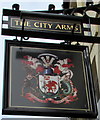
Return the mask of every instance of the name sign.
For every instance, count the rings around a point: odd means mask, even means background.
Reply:
[[[76,23],[76,24],[71,21],[72,22],[68,21],[64,21],[66,20],[61,21],[48,19],[44,20],[43,18],[41,19],[35,18],[33,19],[25,19],[24,26],[24,30],[31,31],[45,31],[46,33],[46,31],[50,32],[48,31],[53,32],[65,32],[63,33],[68,32],[72,32],[74,28],[74,33],[81,33],[81,25],[78,23]],[[21,30],[22,28],[22,19],[21,19],[17,17],[9,17],[9,28],[12,29],[16,29]]]

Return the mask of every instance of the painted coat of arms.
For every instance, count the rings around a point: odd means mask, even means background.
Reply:
[[[31,102],[35,102],[37,101],[43,103],[48,103],[59,104],[63,103],[64,104],[68,104],[77,100],[78,100],[78,96],[77,95],[78,91],[76,87],[74,85],[71,79],[74,75],[72,70],[70,69],[75,66],[72,64],[72,60],[69,58],[59,59],[56,55],[48,53],[43,53],[38,55],[36,56],[38,57],[33,57],[28,55],[24,56],[23,55],[24,60],[21,60],[22,64],[23,64],[27,74],[26,75],[25,80],[24,78],[24,83],[22,87],[22,96],[31,101]]]

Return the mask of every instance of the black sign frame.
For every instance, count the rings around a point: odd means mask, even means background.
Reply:
[[[30,42],[25,42],[6,40],[5,58],[4,85],[3,109],[2,110],[3,114],[7,114],[16,115],[14,114],[23,115],[31,115],[46,116],[67,117],[96,118],[97,116],[97,110],[95,98],[94,87],[92,77],[90,62],[89,58],[88,47],[86,46],[74,46],[57,44],[53,44]],[[22,64],[27,64],[28,66],[32,65],[31,61],[27,61],[28,57],[28,55],[30,56],[36,60],[41,58],[42,61],[46,61],[42,59],[49,59],[47,58],[53,59],[50,61],[56,60],[56,61],[53,65],[53,66],[50,63],[49,67],[52,66],[54,71],[55,71],[56,77],[58,74],[60,78],[64,79],[64,70],[62,74],[60,68],[56,67],[55,69],[55,65],[60,65],[61,64],[63,68],[68,68],[72,67],[71,71],[70,69],[70,74],[68,79],[71,79],[74,73],[76,77],[77,78],[73,77],[74,79],[75,80],[70,81],[71,87],[74,92],[72,92],[68,95],[69,99],[67,99],[59,93],[58,96],[60,100],[61,103],[57,102],[59,101],[57,97],[51,97],[49,96],[52,92],[52,96],[57,92],[55,91],[49,91],[49,95],[46,89],[46,94],[49,97],[45,98],[46,97],[42,98],[35,99],[34,96],[28,97],[25,92],[25,96],[21,95],[25,86],[27,80],[21,79],[26,76],[25,69],[21,68]],[[66,92],[64,86],[60,88],[62,88],[58,90],[58,86],[56,89],[61,92],[61,90],[65,92],[64,96]],[[68,64],[63,60],[70,60],[66,62],[74,62],[74,64]],[[51,80],[53,78],[50,78],[52,76],[50,71],[51,69],[48,71],[50,72],[49,79]],[[43,68],[39,68],[40,72],[44,69]],[[44,79],[43,76],[40,75],[41,79],[45,80]],[[36,75],[33,79],[37,80]],[[42,91],[42,93],[44,89],[40,87]],[[19,95],[18,91],[21,90]],[[67,56],[70,59],[66,59]],[[36,87],[34,88],[38,89],[40,88]],[[76,80],[76,78],[79,79],[81,80]],[[59,79],[55,77],[55,79],[57,79],[58,80]],[[23,87],[21,88],[21,83]],[[78,87],[73,87],[74,85]],[[60,61],[61,58],[61,62],[57,62]],[[58,81],[54,81],[54,83],[56,82]],[[76,94],[74,97],[74,93]],[[39,85],[41,86],[40,82]],[[77,73],[78,77],[76,75]],[[19,82],[22,81],[22,83]],[[75,69],[74,67],[75,64]],[[82,71],[80,72],[77,71]],[[60,83],[62,86],[61,82]],[[77,92],[78,89],[78,94]],[[39,101],[44,101],[42,102]],[[72,107],[74,106],[75,108]]]

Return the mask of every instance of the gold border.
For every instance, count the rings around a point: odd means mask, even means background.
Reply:
[[[12,64],[12,49],[15,48],[21,48],[17,46],[11,46],[10,51],[10,63],[9,61],[10,65],[10,66],[9,70],[10,68],[10,74],[9,72],[10,76],[9,78],[10,80],[10,88],[9,86],[10,89],[8,90],[9,92],[9,107],[14,107],[27,108],[25,107],[30,108],[41,108],[52,109],[56,109],[69,110],[79,110],[84,111],[82,110],[86,111],[90,111],[92,109],[92,105],[89,101],[89,95],[87,85],[86,79],[85,66],[84,68],[85,64],[84,66],[83,52],[81,51],[67,50],[52,49],[40,48],[39,48],[33,47],[35,48],[31,47],[24,47],[22,48],[33,49],[38,49],[49,50],[53,51],[51,50],[62,51],[74,52],[81,53],[82,54],[82,58],[83,68],[85,81],[86,91],[86,95],[88,96],[86,96],[88,104],[88,108],[90,109],[80,109],[66,108],[58,108],[44,107],[37,107],[23,106],[11,106],[11,80],[13,79],[11,79],[11,75],[12,71],[11,73],[12,69],[11,71],[12,66],[11,62]]]
[[[43,29],[35,28],[31,28],[25,27],[26,30],[30,29],[31,31],[33,29],[34,31],[34,29],[38,31],[39,30],[44,31],[48,30],[46,31],[53,31],[66,32],[64,33],[69,32],[70,32],[72,31],[68,31],[64,30],[66,31],[60,30],[54,30],[50,29],[52,30],[48,29]],[[20,28],[21,30],[21,27],[13,26],[12,25],[12,21],[13,19],[17,20],[15,19],[22,20],[19,18],[10,18],[11,20],[11,25],[10,23],[11,26],[9,27],[16,28]],[[50,22],[54,23],[58,23],[62,24],[62,23],[63,22],[57,22],[47,21],[43,20],[45,21],[41,21],[42,22],[46,22],[46,23]],[[76,24],[79,25],[80,29],[80,32],[74,32],[77,33],[81,33],[82,29],[81,30],[81,25],[80,24]],[[35,20],[25,19],[27,20],[34,21],[38,21],[39,23],[40,21],[41,20]],[[69,24],[71,23],[67,23],[68,25]],[[64,24],[66,24],[66,23],[63,23]]]

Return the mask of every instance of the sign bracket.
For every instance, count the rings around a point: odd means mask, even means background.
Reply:
[[[82,17],[71,15],[67,15],[67,13],[71,13],[74,10],[75,13],[76,9],[69,9],[59,10],[55,10],[54,6],[51,6],[54,8],[52,8],[47,11],[30,11],[32,12],[26,11],[20,11],[18,5],[13,5],[12,8],[13,8],[12,10],[8,9],[3,9],[3,16],[7,16],[8,17],[8,21],[2,20],[2,26],[8,25],[8,28],[2,27],[2,35],[7,35],[21,37],[21,42],[23,38],[27,37],[27,40],[29,37],[38,38],[54,39],[57,40],[67,40],[67,39],[71,41],[72,42],[74,41],[79,42],[96,43],[100,43],[100,37],[88,36],[84,36],[84,31],[87,29],[83,28],[83,26],[84,23],[89,24],[95,24],[100,25],[100,18],[95,18],[87,17],[86,13],[83,17]],[[11,26],[11,22],[15,22],[12,19],[14,18],[19,19],[23,21],[25,18],[25,22],[28,18],[27,24],[31,23],[32,26],[32,20],[35,24],[35,28],[34,26],[28,27],[27,26],[27,31],[25,26],[20,26],[19,24],[20,29],[16,29],[16,26]],[[66,32],[65,33],[65,24],[68,25],[68,23],[66,22],[64,23],[63,21],[72,21],[72,23],[75,22],[73,25],[73,27],[70,31]],[[78,32],[78,31],[75,33],[75,28],[78,23],[80,24],[82,30],[80,35]],[[56,26],[58,27],[55,31],[54,25],[52,29],[50,27],[51,24],[58,25],[56,24],[60,24],[64,27],[61,28],[61,26]],[[46,28],[42,30],[41,26],[43,27],[44,22],[43,24],[41,21],[48,22],[46,23],[50,25],[48,26],[46,26]],[[98,5],[92,5],[93,9],[95,6],[100,12],[100,6]],[[79,11],[84,10],[82,11],[86,10],[86,7],[82,7],[81,8],[77,8]],[[36,23],[38,19],[39,18],[40,23]],[[59,13],[63,13],[65,15],[60,15]],[[76,29],[76,30],[79,30],[79,25]],[[23,22],[19,23],[24,25],[24,23]],[[67,26],[70,28],[66,28],[66,29],[70,29],[71,27]],[[55,22],[58,20],[58,23]],[[34,27],[34,29],[32,28],[30,27]],[[49,30],[47,30],[48,28],[49,26]],[[86,31],[90,31],[89,29]],[[91,21],[91,23],[88,22]],[[28,29],[31,28],[31,30]],[[89,7],[88,9],[90,9]]]

